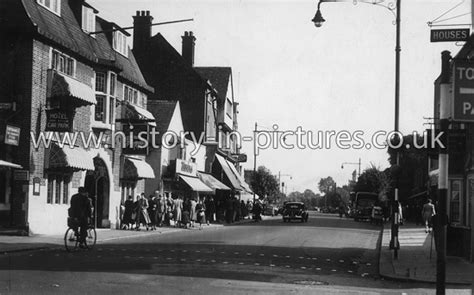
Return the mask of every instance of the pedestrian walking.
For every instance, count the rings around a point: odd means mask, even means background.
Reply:
[[[125,201],[124,206],[124,212],[122,220],[122,224],[121,228],[124,229],[132,229],[132,225],[135,221],[133,217],[134,211],[134,206],[133,197],[129,196],[127,200]]]
[[[244,201],[242,199],[240,203],[241,211],[241,218],[240,218],[241,220],[246,219],[244,218],[248,215],[247,208],[247,207]]]
[[[145,197],[144,193],[141,193],[143,194],[137,196],[138,201],[137,202],[137,213],[136,230],[140,230],[141,223],[145,226],[146,230],[149,230],[149,226],[151,222],[148,214],[148,210],[147,210],[149,206],[148,201]]]
[[[261,215],[263,207],[260,201],[260,200],[257,199],[254,204],[253,206],[253,210],[255,222],[258,222],[262,220]]]
[[[227,223],[232,223],[233,215],[233,201],[230,195],[226,198],[225,205],[225,218]]]
[[[250,213],[251,215],[252,209],[253,207],[251,202],[249,201],[251,200],[247,200],[247,205],[246,203],[247,211],[247,215],[248,219],[251,219]]]
[[[175,227],[181,227],[182,213],[183,205],[183,201],[181,196],[178,196],[174,203],[174,215]]]
[[[206,208],[206,213],[207,221],[210,222],[215,222],[216,220],[216,205],[213,197],[211,196],[209,196],[206,200],[204,204]]]
[[[199,228],[201,231],[202,227],[202,224],[205,223],[205,209],[202,200],[198,200],[200,201],[196,204],[196,208],[197,220],[199,223]]]
[[[166,199],[166,210],[165,221],[168,226],[172,226],[171,221],[173,220],[174,202],[169,194]]]
[[[194,227],[194,225],[197,220],[197,216],[196,207],[197,203],[195,199],[193,198],[191,198],[190,202],[191,206],[190,207],[190,221],[191,227]]]
[[[432,203],[431,199],[428,199],[426,204],[425,202],[421,213],[422,215],[425,226],[425,231],[426,233],[431,232],[432,228],[432,216],[436,214],[435,210],[435,206]]]
[[[156,230],[156,226],[158,225],[158,204],[159,200],[158,198],[158,194],[154,193],[156,194],[150,195],[148,211],[150,218],[151,224],[150,222],[151,228],[152,230]]]
[[[159,227],[163,227],[162,226],[165,221],[166,209],[166,201],[163,195],[162,195],[157,192],[155,192],[155,194],[159,194],[159,196],[157,204],[157,224]]]
[[[234,195],[233,201],[232,199],[233,205],[233,218],[232,222],[238,221],[240,218],[240,203],[238,199]]]
[[[190,217],[191,205],[191,201],[188,197],[183,203],[182,222],[184,228],[188,228],[190,225]]]

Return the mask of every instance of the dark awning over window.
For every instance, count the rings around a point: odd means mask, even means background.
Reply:
[[[87,104],[96,104],[95,92],[93,88],[73,78],[66,75],[61,74],[53,70],[49,70],[49,77],[51,85],[48,88],[48,97],[53,97],[68,96],[76,98],[83,101]]]

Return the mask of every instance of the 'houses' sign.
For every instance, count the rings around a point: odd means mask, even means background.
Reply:
[[[431,42],[449,42],[466,41],[468,38],[470,34],[470,29],[467,29],[463,28],[461,29],[443,29],[431,30],[430,38]]]

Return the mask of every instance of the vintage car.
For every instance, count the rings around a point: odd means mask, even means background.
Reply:
[[[308,220],[308,213],[304,204],[305,203],[299,202],[288,202],[284,204],[283,213],[283,222],[289,222],[292,220],[299,220],[302,222],[307,222]]]
[[[278,208],[276,206],[267,204],[265,207],[263,213],[263,215],[270,216],[274,216],[278,214]]]

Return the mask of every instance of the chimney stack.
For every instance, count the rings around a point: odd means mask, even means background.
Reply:
[[[136,11],[136,15],[134,17],[133,15],[134,21],[133,47],[134,50],[139,50],[147,47],[148,42],[151,37],[151,27],[153,19],[154,18],[150,15],[150,11]]]
[[[183,37],[182,35],[182,56],[186,64],[193,68],[194,65],[195,43],[196,38],[194,36],[192,31],[187,32],[186,30]]]

